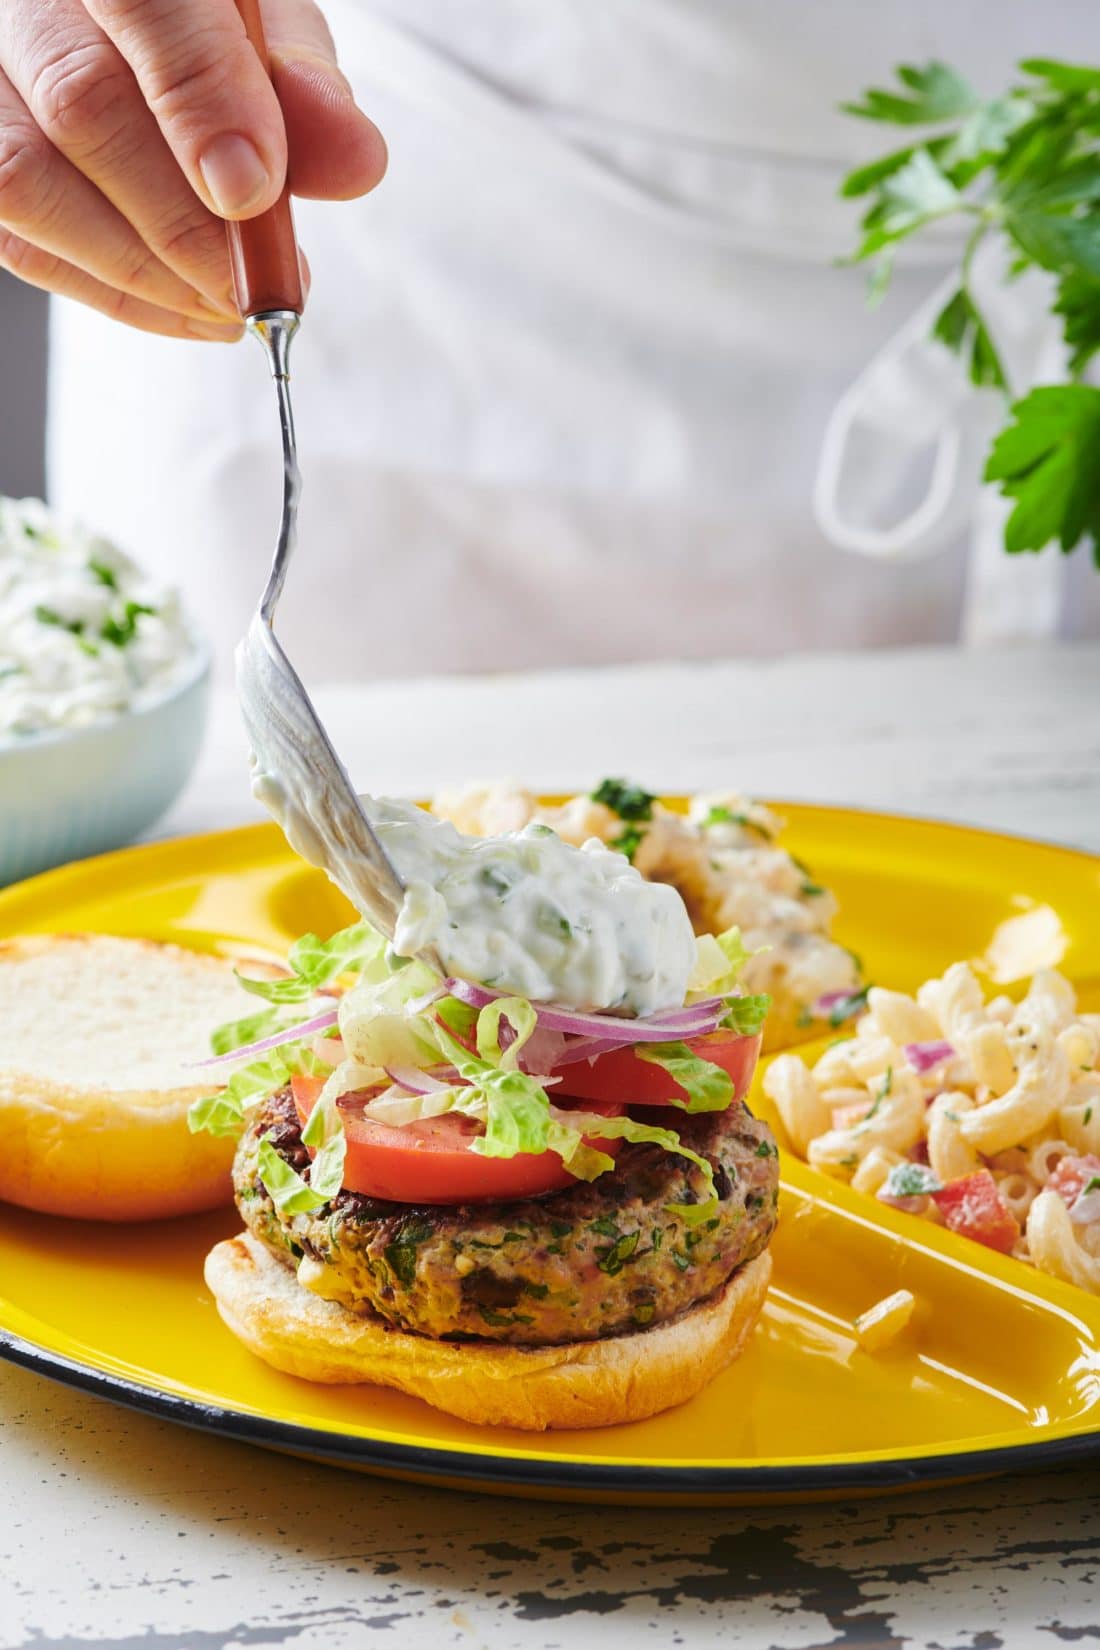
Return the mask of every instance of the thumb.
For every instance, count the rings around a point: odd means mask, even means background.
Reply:
[[[287,148],[283,116],[269,76],[247,37],[235,0],[85,0],[86,8],[127,61],[167,143],[195,191],[213,211],[225,218],[251,217],[274,204],[286,180]]]

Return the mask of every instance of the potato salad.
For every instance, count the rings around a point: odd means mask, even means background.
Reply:
[[[471,786],[437,795],[432,810],[468,835],[487,836],[523,829],[533,821],[548,825],[564,840],[577,846],[594,838],[623,854],[646,879],[675,887],[682,896],[697,934],[720,934],[737,926],[751,955],[741,974],[745,991],[772,995],[765,1046],[772,1048],[805,1038],[830,1017],[843,998],[858,997],[861,982],[858,961],[828,934],[837,907],[833,895],[815,881],[812,871],[779,845],[782,821],[764,806],[732,791],[695,796],[686,817],[669,809],[636,785],[608,778],[587,795],[578,795],[559,807],[543,808],[532,792],[514,785]]]
[[[40,501],[0,498],[0,738],[29,736],[48,730],[78,728],[133,707],[145,695],[168,685],[194,656],[194,644],[183,623],[174,594],[151,585],[125,553],[77,525],[59,520]]]

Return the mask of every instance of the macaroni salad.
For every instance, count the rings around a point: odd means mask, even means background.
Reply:
[[[765,1093],[774,1101],[793,1149],[810,1163],[883,1202],[939,1223],[1094,1293],[1100,1293],[1100,1014],[1078,1012],[1073,986],[1053,968],[1038,971],[1020,1003],[1002,995],[987,1001],[972,968],[960,961],[920,987],[915,996],[873,987],[853,1035],[834,1041],[812,1066],[793,1053],[776,1058],[764,1077]]]

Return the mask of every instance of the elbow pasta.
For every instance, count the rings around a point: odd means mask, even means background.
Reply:
[[[988,1003],[970,966],[960,961],[912,995],[873,987],[853,1035],[836,1041],[811,1065],[792,1053],[774,1060],[763,1083],[796,1154],[865,1195],[881,1197],[966,1232],[968,1216],[953,1217],[952,1203],[953,1183],[981,1175],[1002,1226],[984,1239],[1054,1276],[1100,1295],[1100,1222],[1069,1211],[1094,1171],[1078,1159],[1100,1158],[1100,1014],[1078,1014],[1073,985],[1052,968],[1037,972],[1021,1002],[1000,994]],[[905,1163],[926,1164],[931,1197],[909,1196],[904,1184],[892,1196],[886,1182]]]

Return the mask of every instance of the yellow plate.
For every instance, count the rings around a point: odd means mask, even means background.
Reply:
[[[1064,1460],[1096,1449],[1100,1416],[1100,1301],[945,1231],[909,1220],[787,1158],[771,1298],[747,1354],[692,1403],[641,1424],[535,1436],[463,1425],[409,1398],[372,1388],[324,1388],[283,1376],[253,1358],[223,1327],[202,1282],[201,1260],[212,1242],[238,1228],[233,1212],[120,1230],[0,1210],[0,1353],[58,1379],[200,1427],[372,1471],[505,1493],[675,1504],[850,1494]],[[936,824],[855,812],[779,804],[790,825],[785,841],[841,899],[837,936],[863,956],[869,978],[909,989],[956,958],[980,955],[996,925],[1031,900],[1051,904],[1071,936],[1064,967],[1088,1008],[1100,1008],[1100,860],[1068,850]],[[51,873],[0,894],[0,933],[86,929],[139,934],[229,952],[284,945],[306,929],[330,931],[348,918],[345,903],[325,880],[295,859],[274,827],[262,826],[127,851]],[[873,1358],[856,1348],[850,1322],[873,1301],[903,1285],[919,1298],[914,1323],[894,1348]]]

